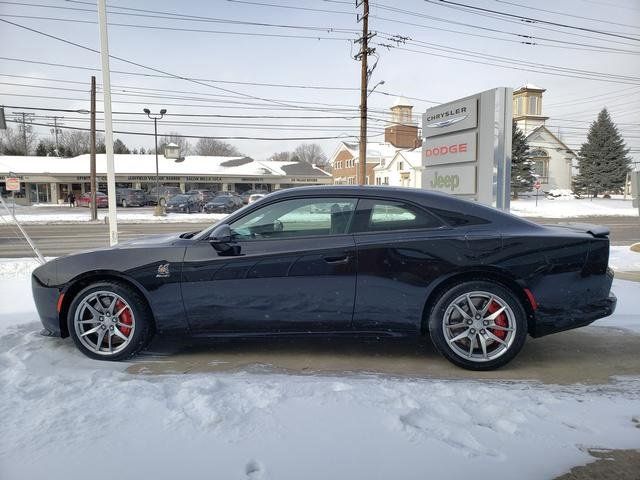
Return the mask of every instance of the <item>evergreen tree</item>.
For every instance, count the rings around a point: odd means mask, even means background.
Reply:
[[[591,124],[587,137],[587,141],[583,143],[578,155],[578,163],[579,173],[574,177],[573,184],[574,191],[580,194],[585,193],[595,197],[601,193],[613,193],[620,192],[623,188],[627,175],[630,170],[631,159],[628,155],[629,151],[616,126],[613,122],[606,108],[599,113],[597,120]]]
[[[529,156],[529,147],[525,135],[517,126],[516,122],[513,122],[512,131],[512,149],[511,172],[511,193],[513,198],[517,198],[520,193],[532,191],[535,180],[533,172],[534,163]]]

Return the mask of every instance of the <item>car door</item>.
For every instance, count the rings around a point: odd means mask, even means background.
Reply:
[[[455,268],[457,262],[464,262],[466,245],[464,237],[422,207],[406,202],[388,199],[362,199],[359,203],[352,229],[355,235],[358,263],[358,274],[353,324],[354,330],[379,331],[419,331],[422,312],[431,282]]]
[[[229,255],[207,239],[200,240],[187,249],[183,269],[182,293],[190,327],[194,333],[253,332],[336,331],[349,329],[352,319],[356,280],[356,261],[354,236],[347,233],[355,211],[357,200],[353,198],[316,198],[302,197],[279,200],[250,211],[230,224],[233,240],[227,247],[233,247],[236,254]]]

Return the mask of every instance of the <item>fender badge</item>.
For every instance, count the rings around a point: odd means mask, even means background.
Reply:
[[[157,271],[156,278],[168,278],[170,275],[169,267],[170,263],[166,263],[164,264],[160,264],[158,267]]]

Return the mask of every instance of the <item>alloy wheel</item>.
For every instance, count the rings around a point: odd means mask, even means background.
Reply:
[[[442,326],[445,339],[452,351],[460,357],[475,362],[488,362],[501,356],[509,350],[516,337],[517,326],[514,312],[507,302],[497,295],[484,291],[473,291],[461,295],[451,302],[445,311]]]
[[[115,355],[127,347],[131,341],[135,328],[135,317],[132,309],[125,299],[118,294],[108,291],[97,291],[89,294],[82,300],[76,309],[74,317],[74,327],[76,335],[82,344],[95,354],[106,356]]]

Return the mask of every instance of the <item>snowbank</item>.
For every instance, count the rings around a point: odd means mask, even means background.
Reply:
[[[624,272],[640,271],[640,252],[631,251],[629,246],[610,246],[609,266],[615,271],[626,271]]]
[[[640,379],[626,378],[611,385],[561,387],[525,382],[454,381],[388,377],[380,375],[293,375],[249,372],[175,375],[140,375],[127,373],[128,364],[91,361],[78,352],[71,341],[38,336],[39,325],[30,292],[28,273],[35,263],[28,259],[0,261],[0,289],[4,296],[0,310],[0,478],[15,479],[55,478],[84,479],[90,471],[92,479],[202,479],[307,479],[350,478],[455,479],[460,478],[529,479],[550,478],[591,459],[581,447],[638,448],[638,431],[631,419],[639,417]],[[637,283],[615,281],[621,315],[612,316],[609,325],[639,327]]]
[[[195,213],[189,214],[175,213],[171,213],[164,216],[155,216],[150,212],[125,212],[117,211],[117,219],[119,223],[213,223],[226,216],[225,214],[215,214]],[[49,213],[45,212],[29,213],[16,213],[17,220],[22,224],[46,224],[69,223],[82,223],[90,221],[90,214],[86,209],[72,209],[69,213],[63,212]],[[102,210],[98,212],[98,221],[104,223],[107,216],[107,212]],[[8,222],[13,223],[12,217],[1,211],[0,213]]]
[[[590,216],[621,216],[638,217],[638,209],[633,207],[631,200],[617,199],[618,198],[606,199],[599,198],[593,199],[576,199],[570,196],[561,196],[555,199],[547,198],[541,195],[538,199],[538,204],[536,207],[535,197],[523,198],[511,201],[510,206],[510,210],[513,214],[524,217],[565,218],[572,218]]]

